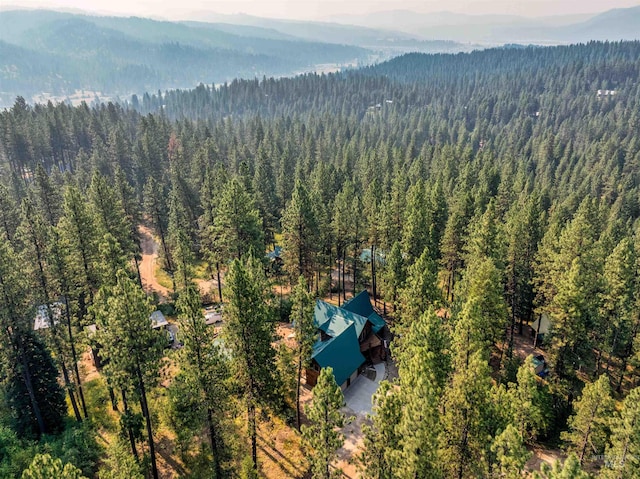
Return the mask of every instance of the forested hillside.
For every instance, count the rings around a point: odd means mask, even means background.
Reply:
[[[409,54],[356,72],[246,81],[134,97],[128,102],[97,107],[26,103],[22,97],[0,115],[0,308],[3,399],[0,410],[0,469],[6,477],[19,477],[23,469],[50,471],[70,462],[68,477],[305,477],[324,478],[342,441],[341,398],[330,370],[322,371],[297,433],[298,384],[316,331],[309,325],[315,297],[341,302],[366,288],[395,335],[390,350],[398,373],[382,383],[353,461],[364,478],[640,478],[640,276],[640,137],[640,42],[591,43],[585,45],[515,49],[504,48],[452,55]],[[170,293],[165,299],[144,294],[140,272],[140,224],[153,230]],[[181,349],[162,350],[164,338],[149,328],[149,314],[157,307],[176,320]],[[206,325],[196,279],[215,281],[205,299],[223,304],[221,331]],[[83,356],[90,347],[99,350],[103,368],[88,377]],[[293,344],[276,340],[276,329],[294,320]],[[32,331],[37,307],[52,320],[44,330]],[[282,268],[264,256],[277,245],[282,247]],[[542,337],[538,334],[543,318],[551,327]],[[559,460],[553,467],[539,464],[548,457]]]
[[[291,75],[307,71],[323,71],[368,64],[378,59],[410,51],[442,52],[468,50],[473,47],[450,41],[425,41],[406,34],[349,26],[303,22],[268,21],[255,18],[255,24],[241,25],[222,23],[157,21],[145,18],[93,16],[42,10],[0,10],[0,107],[9,107],[17,95],[45,103],[49,98],[79,103],[78,96],[91,103],[95,97],[112,99],[138,93],[179,88],[193,88],[201,82],[220,83],[238,78]]]
[[[359,47],[307,41],[257,28],[249,32],[233,33],[207,23],[197,26],[139,18],[96,17],[49,11],[16,11],[0,11],[0,39],[2,47],[0,58],[0,106],[9,106],[17,94],[28,98],[39,95],[63,99],[73,96],[76,91],[89,91],[90,102],[96,92],[112,98],[161,89],[192,87],[201,82],[216,83],[237,78],[288,75],[301,71],[315,70],[316,65],[331,64],[335,67],[367,62],[372,52]]]

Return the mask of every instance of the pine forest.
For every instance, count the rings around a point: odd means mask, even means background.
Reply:
[[[545,47],[501,47],[456,54],[409,53],[375,65],[334,73],[234,81],[188,89],[151,92],[114,103],[32,103],[19,96],[0,118],[0,477],[30,479],[230,478],[499,479],[636,479],[640,477],[640,41],[597,42]]]

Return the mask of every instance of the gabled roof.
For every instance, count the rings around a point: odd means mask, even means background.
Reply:
[[[373,332],[376,333],[384,327],[385,321],[376,313],[371,305],[367,292],[364,291],[340,307],[318,300],[315,305],[314,316],[314,322],[317,328],[328,336],[328,339],[315,341],[312,357],[320,367],[332,367],[337,384],[341,385],[365,360],[360,347],[359,338],[367,322],[371,322]]]
[[[551,327],[551,321],[549,316],[547,313],[543,313],[531,324],[531,328],[541,334],[545,334],[548,333]]]
[[[355,324],[351,324],[338,335],[325,341],[317,341],[313,348],[313,353],[312,357],[318,364],[321,368],[332,367],[334,376],[337,384],[342,385],[351,375],[355,371],[365,362],[365,357],[361,354],[355,327]]]
[[[379,314],[374,310],[369,298],[368,292],[364,290],[357,295],[343,304],[342,309],[346,310],[355,314],[366,318],[371,322],[373,331],[375,333],[379,332],[384,327],[385,322]]]
[[[355,326],[356,336],[359,336],[364,328],[367,318],[320,300],[317,300],[314,312],[314,322],[317,328],[324,332],[331,337],[335,337],[339,335],[353,323]]]
[[[160,310],[157,310],[152,313],[150,317],[151,323],[152,328],[155,329],[167,326],[168,322],[163,314]]]

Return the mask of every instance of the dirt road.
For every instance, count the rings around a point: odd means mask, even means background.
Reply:
[[[170,290],[159,284],[155,276],[155,270],[158,253],[158,246],[153,237],[151,230],[145,226],[139,225],[138,229],[141,241],[142,257],[140,265],[140,272],[144,290],[149,293],[156,292],[160,298],[161,303],[167,300],[170,294]]]

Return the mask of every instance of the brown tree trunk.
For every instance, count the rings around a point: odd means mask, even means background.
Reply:
[[[47,432],[43,417],[38,403],[36,399],[30,372],[27,361],[26,352],[24,349],[24,345],[20,339],[18,347],[20,358],[23,380],[27,389],[32,407],[33,412],[36,417],[40,434],[41,436]]]
[[[215,479],[221,479],[222,475],[219,456],[217,440],[214,426],[213,421],[213,416],[211,408],[207,408],[207,417],[210,439],[211,446],[213,455]]]
[[[376,278],[375,255],[375,245],[371,244],[371,263],[372,285],[372,293],[374,302],[377,306],[377,287]]]
[[[298,369],[296,391],[296,416],[297,420],[296,423],[298,432],[300,431],[301,425],[301,421],[300,398],[301,381],[302,371],[302,356],[299,350],[298,357]]]
[[[342,264],[343,276],[343,286],[342,291],[343,297],[343,301],[346,301],[346,278],[345,280],[346,272],[346,246],[343,250]]]
[[[72,356],[73,367],[77,388],[83,412],[85,418],[88,418],[87,408],[83,392],[81,379],[78,366],[78,361],[73,334],[71,323],[71,318],[68,299],[67,295],[65,293],[65,311],[67,322],[67,332],[68,332]]]
[[[82,419],[72,387],[67,368],[64,360],[60,359],[61,369],[63,374],[63,378],[67,391],[77,422],[82,422]]]
[[[251,441],[252,454],[252,458],[254,469],[257,469],[257,436],[256,413],[256,408],[251,399],[250,398],[248,406],[248,419],[249,433]]]
[[[217,276],[218,290],[220,302],[221,304],[223,300],[222,291],[221,281],[220,268],[219,262],[217,262],[216,264],[217,272]]]
[[[136,272],[138,281],[140,288],[143,288],[143,284],[142,282],[140,269],[139,264],[139,262],[136,254],[134,254],[134,260],[136,268]]]
[[[138,363],[136,366],[136,371],[138,378],[138,382],[140,393],[140,403],[143,415],[145,417],[149,448],[149,452],[151,460],[152,473],[153,479],[159,479],[158,471],[157,467],[154,441],[153,437],[151,420],[149,412],[144,382],[139,365]]]
[[[134,456],[137,463],[139,461],[139,457],[132,429],[129,424],[127,427],[127,431],[133,456]],[[129,410],[125,391],[123,390],[120,392],[122,393],[123,407],[125,414],[128,414]]]

